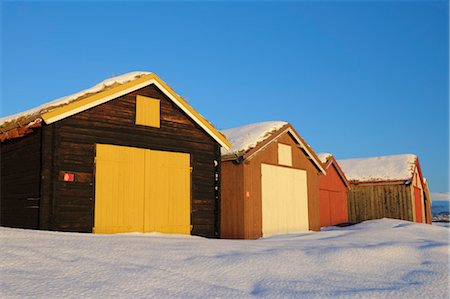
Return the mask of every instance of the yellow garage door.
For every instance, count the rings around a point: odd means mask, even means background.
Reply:
[[[99,233],[140,232],[153,232],[190,234],[190,154],[159,151],[120,146],[98,144],[96,148],[96,177],[94,232]]]
[[[305,231],[309,230],[308,209],[307,182],[306,171],[297,169],[262,164],[262,171],[261,175],[262,183],[262,226],[263,236],[299,231]]]

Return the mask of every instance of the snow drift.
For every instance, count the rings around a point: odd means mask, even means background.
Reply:
[[[150,234],[101,235],[40,231],[0,228],[0,242],[1,278],[0,297],[5,298],[43,297],[58,298],[103,297],[115,298],[171,297],[190,298],[221,297],[291,297],[324,298],[330,297],[397,298],[449,298],[448,229],[440,227],[397,220],[383,219],[365,222],[351,227],[341,228],[332,227],[324,231],[291,234],[250,241],[240,240],[216,240],[197,237]]]

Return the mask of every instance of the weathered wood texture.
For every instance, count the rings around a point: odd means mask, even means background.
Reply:
[[[217,143],[159,90],[153,84],[146,87],[47,126],[43,126],[43,175],[46,179],[42,180],[41,227],[59,230],[87,232],[92,232],[94,204],[95,144],[109,144],[186,153],[191,155],[192,178],[191,199],[191,214],[192,234],[210,237],[218,236],[217,210],[218,202],[215,186],[219,183],[215,179],[216,168],[213,160],[220,162],[220,149]],[[161,99],[161,127],[157,128],[135,125],[135,104],[137,95]],[[64,182],[62,178],[64,172],[76,173],[74,182]]]
[[[284,133],[277,141],[273,142],[254,156],[250,160],[238,165],[233,165],[231,161],[223,162],[222,167],[222,194],[221,198],[222,202],[222,237],[227,238],[235,238],[254,239],[262,237],[262,196],[261,173],[261,164],[278,165],[278,142],[292,146],[292,168],[306,170],[307,174],[308,194],[308,205],[309,225],[311,230],[320,230],[319,193],[319,185],[318,170],[304,152],[297,145],[292,137],[289,133]],[[245,196],[248,191],[249,197]]]
[[[0,206],[1,212],[0,217],[2,226],[25,228],[39,228],[39,222],[40,170],[41,130],[37,129],[24,137],[5,141],[1,143],[1,152],[0,156],[1,164],[1,193]]]
[[[347,186],[338,172],[334,164],[332,162],[326,170],[326,175],[319,175],[320,197],[320,209],[321,227],[329,226],[348,222]]]
[[[413,210],[413,195],[409,185],[401,184],[374,184],[370,185],[352,185],[351,190],[349,190],[348,195],[349,222],[356,223],[371,219],[390,218],[414,221]]]
[[[243,164],[236,164],[231,161],[222,162],[221,197],[221,238],[230,238],[241,239],[245,237],[244,216],[244,204],[245,196],[243,188],[244,183],[243,170]]]

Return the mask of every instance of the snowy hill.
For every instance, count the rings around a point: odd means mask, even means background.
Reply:
[[[84,298],[139,298],[156,297],[203,298],[208,297],[231,298],[261,297],[344,298],[352,297],[367,298],[448,298],[449,254],[449,229],[445,228],[396,220],[383,219],[370,221],[346,228],[330,228],[326,231],[291,234],[252,241],[238,240],[214,240],[197,237],[154,234],[95,235],[91,234],[67,233],[0,228],[0,273],[1,279],[0,298]]]
[[[448,193],[431,193],[432,200],[432,204],[431,209],[433,217],[433,221],[438,222],[449,222],[450,220],[450,194]]]

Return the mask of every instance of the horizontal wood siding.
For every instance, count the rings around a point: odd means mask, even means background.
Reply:
[[[52,227],[59,230],[91,232],[94,218],[93,209],[95,203],[94,192],[94,171],[95,143],[109,144],[143,148],[166,151],[189,153],[191,157],[192,176],[191,205],[191,221],[193,234],[210,237],[218,236],[218,224],[215,216],[217,203],[215,191],[215,169],[214,160],[219,161],[219,145],[206,133],[188,117],[157,88],[151,85],[144,88],[62,120],[44,128],[46,130],[53,130],[53,134],[49,133],[45,152],[52,152],[48,147],[53,146],[53,161],[47,161],[44,172],[49,173],[53,176],[53,186],[46,186],[46,192],[53,192],[53,202],[48,204]],[[161,128],[135,125],[135,106],[137,94],[161,100]],[[63,182],[61,173],[65,172],[76,173],[74,183]]]
[[[389,218],[399,219],[413,221],[411,192],[409,186],[402,184],[392,184],[388,185],[366,185],[364,186],[352,185],[352,189],[348,191],[348,200],[349,222],[354,223],[358,223],[363,221],[372,219]]]
[[[41,129],[36,129],[36,131],[24,137],[5,141],[1,143],[1,187],[1,196],[0,205],[1,209],[0,220],[2,226],[25,228],[39,228],[40,175]]]

